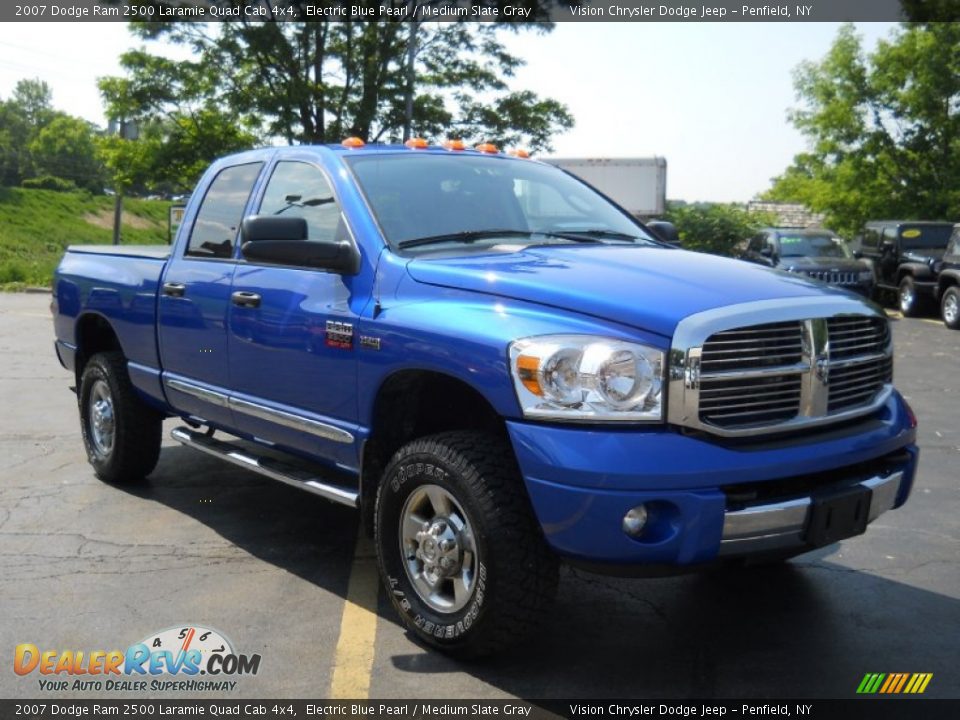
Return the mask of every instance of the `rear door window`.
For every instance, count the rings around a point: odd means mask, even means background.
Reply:
[[[192,229],[186,255],[200,258],[227,259],[232,257],[240,223],[249,197],[263,164],[258,162],[228,167],[221,170],[209,187],[200,207]]]

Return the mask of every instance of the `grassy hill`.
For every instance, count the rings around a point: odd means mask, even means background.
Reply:
[[[66,193],[43,190],[16,188],[0,188],[0,288],[11,289],[26,286],[49,286],[56,265],[68,244],[110,244],[112,240],[114,197],[94,196],[84,192]],[[163,244],[167,242],[169,202],[125,199],[123,205],[124,212],[121,237],[123,244]]]

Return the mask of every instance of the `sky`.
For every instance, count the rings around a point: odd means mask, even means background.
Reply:
[[[577,126],[553,140],[555,157],[666,157],[668,198],[692,201],[745,202],[769,187],[770,179],[782,172],[806,141],[786,120],[788,109],[797,105],[791,73],[802,60],[817,60],[827,52],[840,26],[833,23],[623,23],[559,22],[551,33],[503,34],[508,48],[527,62],[509,82],[512,89],[529,89],[567,104]],[[37,77],[51,84],[54,108],[105,125],[96,77],[121,74],[117,58],[125,50],[143,43],[131,37],[124,23],[0,23],[0,98],[7,99],[20,78]],[[856,23],[867,50],[894,30],[894,23]]]

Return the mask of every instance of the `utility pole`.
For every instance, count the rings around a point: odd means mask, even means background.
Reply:
[[[410,139],[412,132],[413,113],[415,82],[415,61],[417,49],[419,22],[414,19],[409,22],[409,34],[407,47],[406,68],[406,95],[405,120],[403,130],[403,141]]]
[[[122,188],[117,184],[115,184],[115,200],[113,230],[113,245],[119,245],[121,241],[122,207]],[[126,120],[122,118],[118,121],[111,121],[109,128],[111,135],[114,131],[114,125],[116,122],[116,132],[122,139],[129,140],[136,140],[138,137],[138,129],[135,122]]]

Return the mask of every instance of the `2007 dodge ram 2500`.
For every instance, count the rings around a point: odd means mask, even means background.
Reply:
[[[918,459],[914,414],[892,385],[892,336],[884,313],[864,298],[793,275],[672,247],[588,185],[548,164],[496,152],[419,146],[365,146],[355,140],[344,145],[263,149],[220,159],[201,178],[172,247],[70,247],[56,271],[54,305],[57,356],[76,376],[83,441],[97,476],[114,484],[144,477],[157,463],[164,417],[183,418],[172,438],[188,446],[360,510],[375,539],[383,585],[411,633],[430,645],[462,655],[493,652],[530,628],[553,598],[560,559],[603,572],[637,574],[652,567],[692,568],[728,559],[777,560],[859,534],[879,515],[907,501]]]

